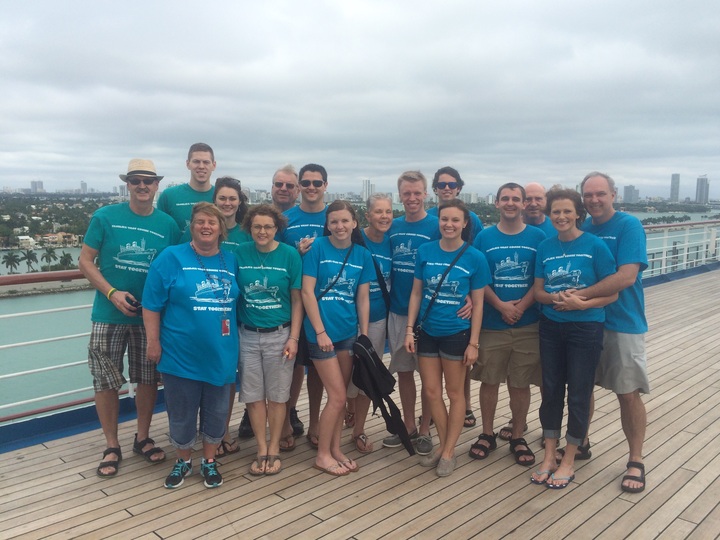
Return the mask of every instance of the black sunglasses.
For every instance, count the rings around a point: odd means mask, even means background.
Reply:
[[[303,187],[308,187],[312,184],[313,187],[319,188],[323,186],[325,182],[321,180],[300,180],[299,184]]]
[[[448,188],[450,189],[454,189],[458,188],[459,184],[456,182],[438,182],[436,185],[437,189],[444,189]]]
[[[285,182],[281,182],[277,181],[279,182],[274,182],[274,186],[279,189],[283,189],[283,185],[287,190],[290,190],[295,189],[296,185],[293,183]]]
[[[129,177],[125,180],[131,185],[136,186],[142,182],[144,185],[149,186],[156,182],[158,178],[150,177]]]

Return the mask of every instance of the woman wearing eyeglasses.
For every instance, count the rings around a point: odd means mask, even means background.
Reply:
[[[243,360],[240,400],[245,402],[257,443],[257,457],[250,466],[249,473],[256,476],[278,474],[283,466],[279,458],[281,433],[285,417],[303,313],[301,296],[302,264],[298,251],[275,240],[276,233],[285,227],[287,220],[275,207],[265,204],[251,207],[243,222],[243,227],[252,237],[252,242],[241,244],[235,251],[239,263],[238,282],[241,293],[238,309],[240,328],[241,353]],[[268,442],[265,433],[269,424],[270,437]]]

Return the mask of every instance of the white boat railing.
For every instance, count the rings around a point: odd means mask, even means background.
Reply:
[[[718,262],[720,254],[720,221],[707,221],[678,224],[646,226],[649,264],[643,275],[644,278],[652,278],[671,273],[693,269]],[[53,412],[66,407],[92,402],[92,387],[82,386],[69,390],[9,403],[0,403],[0,426],[43,413]],[[24,275],[0,276],[0,288],[26,283],[83,278],[79,271],[37,273]],[[87,363],[84,359],[76,362],[63,363],[53,366],[0,375],[0,385],[11,384],[21,384],[22,378],[46,371],[61,371]],[[0,351],[4,352],[51,342],[89,336],[88,333],[59,335],[51,338],[11,343],[0,346]],[[59,308],[0,315],[0,319],[23,317],[31,318],[43,314],[66,311],[89,309],[91,305],[77,305]],[[85,393],[85,399],[39,408],[26,407],[61,397]],[[2,417],[2,411],[24,406],[25,411]],[[86,358],[86,350],[79,350],[77,358]],[[127,392],[133,394],[132,384]],[[62,274],[55,278],[54,274]],[[90,323],[88,315],[88,328]]]

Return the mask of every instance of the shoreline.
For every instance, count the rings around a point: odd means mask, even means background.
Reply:
[[[73,282],[57,282],[37,283],[7,286],[5,287],[0,287],[0,299],[5,298],[12,298],[44,294],[49,294],[87,290],[93,289],[89,282],[85,279],[81,279]]]

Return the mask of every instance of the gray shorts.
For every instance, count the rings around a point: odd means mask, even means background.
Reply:
[[[290,333],[290,327],[267,333],[260,333],[247,330],[241,325],[240,334],[242,365],[242,379],[239,401],[246,403],[252,403],[266,400],[279,403],[286,403],[289,397],[294,367],[294,360],[289,360],[283,356],[284,348]]]
[[[369,323],[368,336],[379,357],[382,359],[384,354],[386,337],[386,319],[381,319],[381,320]],[[357,388],[351,380],[347,389],[347,398],[355,398],[359,394],[365,394]]]
[[[629,394],[637,390],[643,393],[650,393],[650,387],[647,373],[646,356],[644,334],[631,334],[615,332],[605,329],[603,349],[597,370],[595,380],[596,384],[617,394]]]
[[[405,348],[405,341],[406,333],[411,330],[407,326],[407,317],[390,312],[388,322],[388,338],[390,347],[391,359],[389,370],[392,373],[417,371],[418,367],[416,355],[407,352]]]

